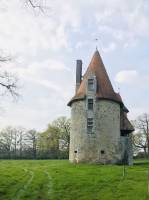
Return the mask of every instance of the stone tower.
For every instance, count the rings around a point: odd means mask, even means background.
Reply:
[[[125,106],[119,94],[115,93],[98,50],[96,50],[84,76],[82,76],[82,61],[77,59],[76,74],[76,88],[75,95],[68,104],[71,108],[71,115],[72,127],[70,135],[70,140],[69,161],[77,163],[83,162],[92,163],[104,163],[102,164],[111,163],[123,163],[127,164],[132,165],[133,161],[133,157],[131,141],[130,133],[135,129],[133,127],[127,118],[128,109]]]

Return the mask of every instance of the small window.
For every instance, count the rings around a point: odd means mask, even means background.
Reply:
[[[93,99],[88,99],[88,110],[93,110]]]
[[[75,150],[74,153],[77,153],[77,150]]]
[[[89,134],[93,133],[93,118],[88,118],[87,121],[87,131]]]
[[[105,153],[104,150],[101,150],[101,154],[104,154]]]
[[[94,79],[88,79],[88,89],[89,91],[93,91],[94,89]]]

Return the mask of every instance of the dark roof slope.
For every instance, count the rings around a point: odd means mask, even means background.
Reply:
[[[121,113],[120,120],[120,127],[121,131],[126,131],[124,132],[130,133],[134,131],[134,128],[130,121],[128,120],[126,112],[122,111]]]

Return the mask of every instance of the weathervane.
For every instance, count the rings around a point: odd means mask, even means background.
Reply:
[[[96,46],[96,51],[98,48],[97,49],[98,44],[97,46],[99,39],[97,38],[95,38]]]

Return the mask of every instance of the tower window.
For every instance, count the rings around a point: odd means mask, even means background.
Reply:
[[[104,154],[106,152],[103,150],[101,150],[101,154]]]
[[[93,118],[88,118],[87,121],[87,131],[89,134],[93,133]]]
[[[88,110],[93,110],[93,99],[88,99]]]
[[[88,89],[89,91],[93,91],[94,89],[94,79],[88,79]]]

